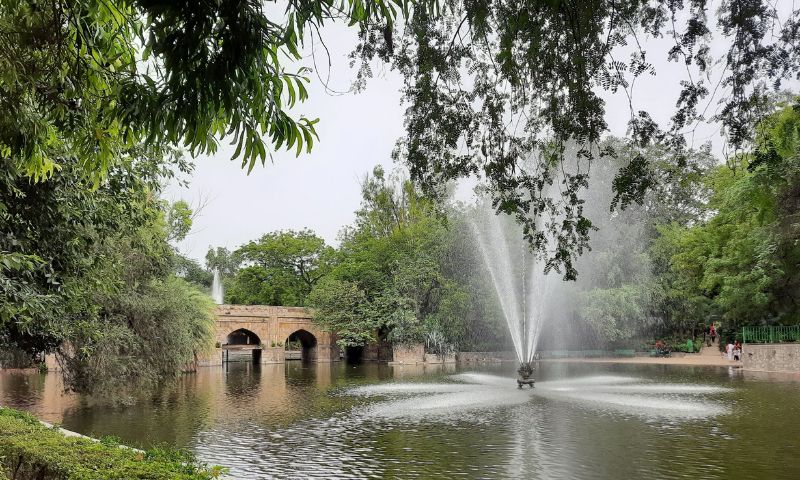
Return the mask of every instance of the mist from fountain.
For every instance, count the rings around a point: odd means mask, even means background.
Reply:
[[[486,269],[493,285],[511,336],[518,360],[522,362],[531,362],[535,356],[547,299],[548,278],[545,274],[543,262],[536,257],[522,239],[521,229],[512,219],[495,213],[486,202],[480,202],[476,207],[478,213],[470,222]]]
[[[216,304],[223,304],[224,300],[224,291],[220,276],[219,269],[214,269],[213,276],[211,295],[213,300]]]

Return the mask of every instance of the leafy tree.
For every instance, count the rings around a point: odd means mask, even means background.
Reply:
[[[168,242],[170,228],[166,221],[165,204],[157,200],[157,192],[165,172],[171,171],[170,159],[153,159],[146,149],[131,150],[132,159],[123,167],[111,169],[105,179],[95,186],[84,177],[80,163],[64,161],[59,169],[46,182],[36,183],[7,159],[0,175],[0,249],[1,255],[0,290],[0,340],[5,348],[19,348],[31,354],[56,352],[63,363],[68,387],[81,391],[102,391],[121,383],[130,388],[153,386],[175,375],[210,339],[209,313],[203,296],[171,276],[172,250]],[[149,302],[149,320],[137,306]],[[158,320],[158,329],[142,323]],[[159,350],[168,341],[175,341],[169,349]],[[179,302],[170,307],[157,302]],[[173,337],[167,340],[153,334]]]
[[[182,278],[187,282],[194,285],[204,291],[210,291],[213,281],[213,273],[203,267],[195,260],[178,253],[173,255],[173,266],[176,276]]]
[[[671,284],[678,294],[690,299],[697,312],[707,312],[713,318],[722,319],[730,327],[756,323],[797,323],[797,288],[800,284],[798,240],[800,233],[794,221],[798,213],[797,193],[800,185],[800,166],[798,162],[798,113],[796,108],[787,107],[762,121],[758,128],[758,147],[752,154],[740,156],[737,168],[718,167],[708,180],[713,190],[708,206],[713,215],[705,221],[686,227],[673,224],[662,228],[663,235],[656,245],[662,255],[668,257],[673,280]]]
[[[166,216],[167,223],[169,227],[168,240],[173,241],[179,241],[184,239],[191,230],[193,222],[193,211],[186,201],[180,200],[169,205]]]
[[[304,305],[308,289],[295,275],[283,269],[277,268],[266,269],[260,266],[247,266],[237,271],[236,275],[225,282],[225,302],[232,304],[259,305],[277,305],[300,306]]]
[[[316,119],[290,116],[290,108],[307,98],[308,69],[291,67],[301,56],[300,49],[309,32],[316,32],[325,22],[336,18],[354,25],[365,25],[377,19],[392,22],[398,7],[387,2],[342,1],[338,0],[289,2],[283,9],[272,8],[257,1],[202,1],[156,2],[149,0],[90,0],[43,2],[32,0],[9,0],[0,5],[0,106],[5,114],[0,124],[0,154],[28,175],[38,178],[51,176],[66,158],[78,158],[81,170],[98,179],[125,157],[126,150],[138,144],[186,146],[195,154],[216,152],[220,139],[230,139],[237,147],[234,156],[250,169],[271,155],[270,151],[285,148],[298,153],[313,146]]]
[[[674,222],[689,225],[698,222],[706,213],[710,192],[705,183],[705,175],[717,165],[707,149],[686,150],[681,156],[662,146],[652,146],[645,151],[650,176],[659,180],[647,193],[641,204],[634,204],[622,211],[608,210],[611,187],[618,173],[627,163],[632,146],[622,139],[609,138],[602,143],[600,148],[616,152],[617,156],[592,166],[592,182],[589,188],[581,192],[581,200],[585,202],[585,213],[598,221],[592,240],[592,249],[574,263],[581,275],[576,282],[562,283],[548,275],[542,315],[548,319],[544,326],[542,345],[552,348],[599,348],[619,344],[630,344],[631,340],[694,327],[699,319],[684,298],[671,292],[668,263],[651,248],[651,243],[662,235],[663,225]]]
[[[682,63],[687,71],[670,125],[662,131],[647,111],[630,111],[632,154],[613,184],[616,206],[642,200],[645,191],[653,186],[644,149],[657,142],[681,152],[685,133],[702,120],[720,121],[733,146],[741,149],[751,138],[753,124],[768,105],[768,84],[775,90],[800,70],[795,47],[800,23],[794,11],[786,19],[769,0],[728,0],[716,12],[717,31],[712,30],[707,0],[595,0],[591,2],[422,0],[371,1],[355,0],[292,1],[280,10],[252,0],[154,2],[149,0],[65,1],[8,0],[0,8],[0,106],[6,114],[0,122],[0,155],[29,177],[42,178],[52,175],[65,159],[78,159],[80,169],[98,179],[128,156],[127,150],[141,143],[161,148],[184,146],[194,154],[216,152],[220,140],[229,139],[237,146],[234,156],[250,169],[282,147],[299,153],[313,145],[316,119],[291,116],[290,108],[307,98],[307,69],[292,67],[301,58],[302,43],[328,21],[342,21],[358,28],[360,40],[352,59],[363,61],[359,85],[370,75],[370,60],[377,57],[394,65],[407,79],[403,91],[407,102],[406,135],[397,154],[408,163],[413,181],[435,194],[447,180],[481,172],[492,190],[495,209],[519,219],[526,239],[543,254],[550,237],[555,243],[547,265],[575,278],[574,258],[586,249],[593,225],[576,193],[588,184],[586,168],[564,177],[564,188],[554,197],[548,194],[569,141],[581,142],[580,157],[590,162],[613,154],[597,148],[607,128],[601,90],[631,94],[637,77],[655,73],[643,40],[666,35],[674,40],[667,59]],[[711,42],[726,48],[718,85],[711,85]],[[709,119],[706,113],[716,97],[724,99],[718,113]],[[538,168],[524,167],[531,154],[540,159]],[[620,49],[633,51],[623,59]],[[544,216],[565,221],[541,221]]]
[[[245,264],[227,284],[226,301],[233,303],[277,305],[304,305],[306,297],[319,280],[329,271],[333,253],[333,249],[325,244],[324,240],[309,230],[295,231],[288,230],[266,234],[257,241],[252,241],[236,250],[233,255]]]
[[[330,276],[321,280],[311,293],[310,301],[315,307],[315,320],[337,334],[337,343],[342,347],[360,346],[365,345],[375,340],[376,326],[375,319],[369,316],[367,311],[363,308],[366,304],[366,296],[363,290],[355,283]]]
[[[241,263],[241,259],[235,253],[231,253],[226,247],[217,247],[216,249],[210,248],[206,254],[205,258],[206,262],[206,268],[210,273],[217,269],[223,278],[231,277],[236,273]]]
[[[355,226],[342,232],[342,243],[337,256],[337,262],[329,274],[312,291],[308,301],[315,307],[315,320],[336,333],[341,346],[363,345],[379,338],[397,344],[427,342],[430,351],[445,353],[466,340],[463,315],[469,308],[468,288],[457,277],[446,275],[448,252],[454,252],[456,237],[445,215],[428,199],[420,195],[410,182],[396,175],[388,178],[379,166],[362,183],[363,206],[356,212]]]

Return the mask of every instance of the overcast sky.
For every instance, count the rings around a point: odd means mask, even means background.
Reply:
[[[403,81],[397,73],[376,68],[374,77],[363,92],[356,94],[334,95],[326,92],[315,73],[309,90],[310,98],[293,112],[320,119],[317,129],[319,137],[311,152],[295,157],[293,153],[282,151],[274,154],[274,163],[256,167],[248,176],[237,161],[229,161],[234,149],[225,144],[215,156],[195,158],[196,169],[187,188],[170,185],[164,196],[171,201],[183,199],[194,205],[207,198],[207,204],[195,222],[192,232],[178,247],[182,253],[202,261],[209,246],[235,248],[270,231],[309,228],[334,245],[340,228],[352,222],[360,201],[360,179],[379,163],[388,169],[395,168],[389,156],[396,141],[403,133],[403,111],[399,91]],[[671,42],[665,38],[647,43],[648,58],[655,66],[658,75],[641,77],[637,80],[634,99],[634,109],[647,109],[663,126],[673,112],[679,89],[679,81],[686,78],[685,66],[666,61],[665,53]],[[333,62],[329,86],[340,91],[348,90],[353,77],[347,56],[355,44],[355,29],[334,25],[323,32]],[[624,135],[630,115],[627,96],[622,91],[614,95],[603,93],[607,106],[607,119],[612,135]],[[703,126],[695,136],[694,144],[698,146],[708,140],[715,141],[715,152],[721,147],[716,126]],[[320,75],[326,77],[327,59],[321,58],[317,48],[317,64]],[[310,54],[304,62],[313,67]]]

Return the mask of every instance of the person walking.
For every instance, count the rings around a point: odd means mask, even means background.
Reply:
[[[716,324],[712,323],[709,330],[709,334],[711,338],[711,342],[714,343],[715,343],[717,334],[716,330],[715,325]]]

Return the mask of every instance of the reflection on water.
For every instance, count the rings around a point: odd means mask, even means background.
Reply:
[[[800,383],[785,377],[752,376],[716,368],[548,363],[540,366],[535,390],[515,388],[512,365],[457,371],[454,365],[390,367],[385,365],[306,364],[293,362],[283,365],[229,364],[225,367],[202,369],[156,397],[124,409],[93,404],[89,399],[63,394],[58,375],[0,373],[0,404],[27,409],[66,428],[92,435],[116,435],[131,444],[144,446],[162,442],[193,449],[204,461],[230,466],[233,478],[429,478],[433,477],[498,478],[800,478],[795,459],[800,453]]]

